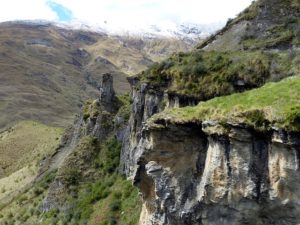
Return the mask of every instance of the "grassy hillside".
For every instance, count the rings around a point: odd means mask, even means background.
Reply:
[[[0,224],[7,225],[16,225],[27,224],[29,225],[40,224],[39,219],[42,214],[41,206],[43,199],[46,196],[48,187],[55,177],[56,171],[53,171],[49,173],[31,189],[20,193],[16,196],[12,202],[8,204],[4,204],[0,205]]]
[[[146,69],[155,62],[161,61],[171,54],[175,52],[179,52],[181,51],[185,52],[192,49],[195,43],[194,44],[185,42],[177,39],[170,38],[168,39],[163,37],[150,39],[139,37],[123,36],[115,36],[113,37],[104,37],[92,45],[87,47],[88,52],[90,52],[92,56],[93,60],[100,60],[100,62],[102,58],[107,60],[107,64],[111,63],[121,70],[124,73],[130,75],[134,75]]]
[[[0,178],[7,176],[16,171],[30,164],[34,165],[42,159],[48,154],[52,153],[60,142],[60,138],[62,134],[63,130],[60,128],[50,127],[36,122],[28,121],[24,121],[17,124],[11,128],[1,133],[0,134]]]
[[[298,0],[256,0],[252,5],[242,12],[235,18],[229,21],[225,27],[202,43],[193,52],[176,54],[159,64],[155,64],[149,69],[139,75],[140,79],[157,88],[162,86],[166,87],[167,91],[175,94],[191,96],[207,102],[202,102],[197,106],[180,109],[168,110],[157,116],[153,120],[165,119],[175,122],[181,122],[211,120],[217,120],[223,122],[229,121],[245,123],[257,128],[268,129],[273,125],[291,130],[299,130],[298,106],[299,102],[298,97],[299,81],[298,77],[283,80],[282,82],[265,84],[271,82],[278,82],[284,78],[299,75],[300,71],[300,60],[299,41],[300,33],[299,29],[300,19],[300,4]],[[231,95],[227,97],[218,96]]]
[[[193,51],[186,53],[181,53],[175,54],[160,63],[156,63],[149,68],[138,75],[139,79],[155,88],[162,88],[166,90],[171,94],[189,96],[202,101],[216,97],[244,91],[259,87],[268,82],[279,81],[283,78],[299,74],[300,70],[300,53],[299,48],[300,44],[299,40],[300,34],[299,28],[300,22],[300,5],[298,0],[259,0],[253,2],[251,6],[237,16],[235,19],[229,20],[226,26],[203,42]]]
[[[48,25],[34,25],[19,23],[2,23],[0,26],[1,31],[0,38],[0,115],[0,128],[14,121],[29,119],[41,121],[45,123],[57,126],[64,126],[72,122],[74,114],[77,113],[85,99],[97,96],[97,83],[102,73],[109,72],[113,73],[116,77],[116,84],[120,92],[128,91],[128,87],[125,75],[112,65],[101,65],[94,70],[87,72],[85,67],[90,60],[89,54],[83,49],[87,46],[97,42],[101,35],[89,32],[75,31],[67,30]]]
[[[222,97],[215,98],[206,102],[202,102],[198,106],[185,108],[168,110],[158,115],[154,116],[153,121],[159,121],[161,118],[171,122],[181,123],[192,122],[199,122],[209,120],[219,121],[221,123],[233,122],[234,123],[243,123],[257,129],[268,130],[273,126],[286,129],[292,131],[300,131],[300,76],[287,78],[277,83],[269,83],[260,88],[245,92]]]
[[[40,162],[47,156],[53,154],[60,142],[60,138],[63,131],[61,128],[50,127],[33,121],[24,121],[17,124],[4,132],[0,133],[0,212],[3,204],[7,204],[19,194],[19,192],[23,192],[35,179],[40,168]]]

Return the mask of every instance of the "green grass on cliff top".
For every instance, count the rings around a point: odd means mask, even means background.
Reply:
[[[153,120],[164,119],[170,122],[179,123],[192,122],[190,121],[199,122],[209,120],[214,120],[226,123],[227,122],[243,123],[256,128],[265,130],[273,126],[286,129],[292,131],[300,131],[300,76],[287,78],[277,83],[269,83],[260,88],[242,93],[233,94],[229,96],[219,97],[213,99],[209,101],[200,103],[194,107],[189,107],[167,110],[153,117]]]

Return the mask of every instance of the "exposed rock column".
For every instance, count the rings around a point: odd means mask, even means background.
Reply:
[[[111,74],[107,73],[106,73],[104,74],[103,74],[100,85],[100,95],[99,97],[100,105],[103,106],[104,110],[110,112],[115,112],[117,109],[118,108],[116,103],[118,102],[116,96],[115,97],[115,92],[113,86],[113,77]]]

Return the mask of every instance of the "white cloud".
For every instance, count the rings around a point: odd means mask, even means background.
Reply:
[[[81,21],[96,24],[102,24],[107,21],[108,26],[124,28],[129,28],[139,27],[151,24],[161,25],[170,24],[177,22],[190,22],[202,24],[213,23],[222,21],[223,22],[234,16],[250,4],[252,0],[163,0],[77,0],[51,0],[60,4],[72,11],[74,18]],[[35,19],[58,20],[56,15],[46,4],[47,0],[0,0],[0,21],[27,19]]]
[[[57,20],[57,16],[56,15],[46,4],[46,0],[27,0],[29,1],[23,0],[0,0],[0,21],[22,20],[31,20],[38,19],[53,20]]]

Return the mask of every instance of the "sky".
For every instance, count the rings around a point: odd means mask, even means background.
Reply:
[[[116,28],[131,29],[151,25],[156,25],[160,27],[168,27],[176,24],[189,23],[202,24],[225,23],[228,18],[233,18],[253,1],[251,0],[162,0],[0,0],[0,21],[25,20],[46,20],[65,23],[77,21],[88,24],[108,26]]]

